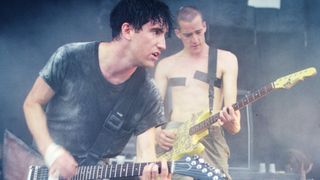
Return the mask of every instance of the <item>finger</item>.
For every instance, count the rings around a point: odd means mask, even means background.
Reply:
[[[159,143],[160,147],[166,150],[168,150],[172,148],[173,147],[172,144],[166,143],[167,142],[163,142]]]
[[[51,179],[57,179],[58,178],[60,174],[58,169],[52,169],[52,167],[49,171],[49,177],[51,177]]]
[[[222,110],[219,114],[219,119],[220,119],[222,123],[226,122],[226,119],[223,113],[223,112]]]
[[[151,167],[152,167],[151,172],[151,178],[152,180],[156,180],[158,173],[159,166],[158,165],[153,163]]]
[[[168,143],[172,143],[171,144],[174,142],[174,138],[172,138],[168,136],[163,136],[162,140]]]
[[[224,107],[223,110],[223,114],[224,118],[226,121],[230,121],[231,117],[227,111],[227,107]]]
[[[171,139],[175,139],[176,135],[176,132],[172,131],[165,131],[164,133],[166,136],[167,137]]]
[[[217,122],[218,126],[219,125],[221,126],[225,123],[220,120],[222,119],[218,119]]]
[[[228,106],[227,108],[227,112],[228,112],[230,116],[234,116],[235,112],[232,106]]]
[[[168,179],[169,170],[168,169],[167,163],[164,159],[162,162],[161,160],[161,179],[166,180],[164,179]]]
[[[143,180],[147,180],[151,178],[151,169],[152,167],[150,163],[149,165],[145,166],[143,170],[142,179]]]

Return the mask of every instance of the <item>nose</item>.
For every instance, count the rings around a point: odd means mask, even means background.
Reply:
[[[159,41],[157,47],[158,45],[158,47],[161,51],[166,49],[166,41],[164,36],[162,37],[161,37]]]
[[[192,44],[194,44],[198,43],[198,39],[196,35],[193,34],[191,37],[191,39],[190,39]]]

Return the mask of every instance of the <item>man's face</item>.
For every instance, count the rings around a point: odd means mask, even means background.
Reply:
[[[132,43],[131,41],[134,57],[137,61],[138,66],[153,67],[155,66],[156,62],[159,58],[162,50],[166,49],[165,35],[167,31],[167,27],[165,26],[161,26],[161,24],[157,23],[148,22],[141,27],[143,28],[139,31],[134,33],[132,37]]]
[[[178,38],[181,39],[185,49],[189,51],[190,53],[195,54],[200,53],[205,44],[205,40],[206,24],[200,15],[197,15],[191,22],[185,21],[179,21],[179,26],[180,28],[175,30],[175,32]]]

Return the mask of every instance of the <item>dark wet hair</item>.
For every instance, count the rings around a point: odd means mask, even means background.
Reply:
[[[156,23],[160,23],[161,26],[167,26],[170,35],[172,28],[172,16],[170,12],[169,8],[164,2],[157,0],[121,0],[113,9],[110,15],[110,26],[112,30],[112,39],[119,37],[121,30],[122,24],[126,22],[133,26],[134,29],[138,31],[141,30],[143,25],[149,22]]]

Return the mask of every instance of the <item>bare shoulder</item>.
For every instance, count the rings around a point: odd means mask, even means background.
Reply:
[[[156,71],[160,71],[165,72],[163,71],[169,72],[172,68],[173,70],[176,65],[177,67],[181,58],[181,53],[179,52],[170,56],[166,57],[159,61],[158,65],[157,63]]]
[[[227,68],[228,69],[232,69],[236,68],[237,70],[238,64],[238,63],[236,55],[229,51],[224,50],[220,49],[218,51],[218,62],[222,67],[223,69]]]

